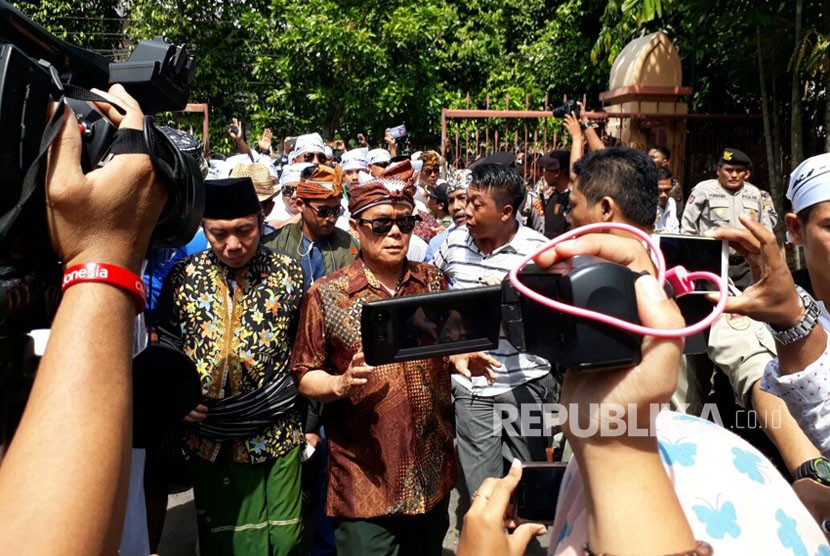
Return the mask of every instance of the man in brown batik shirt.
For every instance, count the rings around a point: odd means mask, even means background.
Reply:
[[[327,403],[324,418],[330,449],[329,480],[325,512],[335,519],[335,539],[339,556],[374,554],[440,555],[448,524],[448,499],[456,477],[456,461],[453,449],[454,423],[450,379],[452,366],[460,373],[492,374],[490,366],[496,362],[481,353],[369,367],[363,360],[360,326],[361,307],[364,303],[394,296],[434,292],[448,288],[445,276],[432,265],[407,261],[405,257],[415,222],[411,171],[395,178],[381,178],[350,190],[351,226],[358,232],[362,254],[350,265],[315,282],[303,300],[298,334],[292,354],[291,370],[302,395]]]

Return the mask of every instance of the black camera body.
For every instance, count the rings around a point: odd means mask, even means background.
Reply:
[[[361,333],[366,361],[370,366],[498,348],[500,332],[515,348],[544,358],[564,369],[575,371],[628,368],[641,362],[641,336],[623,331],[611,325],[571,315],[545,307],[520,294],[507,279],[501,285],[394,298],[367,303],[362,308]],[[529,289],[566,304],[600,313],[638,324],[639,316],[634,285],[638,275],[623,266],[590,256],[578,256],[543,271],[532,265],[524,268],[517,276]]]
[[[554,108],[552,112],[553,117],[558,118],[562,118],[569,114],[573,114],[578,120],[581,115],[581,108],[577,102],[573,100],[569,100],[562,105]]]
[[[181,152],[148,115],[145,119],[143,132],[119,144],[116,127],[91,103],[101,98],[88,90],[92,88],[105,89],[118,82],[137,100],[145,114],[185,109],[195,71],[195,60],[182,48],[157,39],[140,42],[127,62],[115,63],[95,53],[62,42],[6,2],[0,1],[0,185],[0,435],[8,437],[10,399],[18,394],[25,398],[25,385],[37,366],[27,334],[32,329],[49,327],[60,299],[62,264],[51,245],[46,218],[46,153],[62,126],[63,110],[47,118],[49,102],[62,100],[75,112],[82,136],[82,168],[86,173],[106,163],[109,156],[122,152],[148,153],[158,177],[168,190],[168,200],[153,233],[153,245],[158,247],[185,245],[197,231],[204,207],[204,182],[196,159]]]
[[[640,348],[642,337],[605,323],[566,314],[543,306],[520,294],[506,279],[502,284],[502,321],[508,341],[521,351],[526,351],[544,358],[567,370],[573,371],[628,368],[641,362]],[[543,271],[532,265],[525,267],[519,275],[519,280],[531,290],[571,306],[590,310],[639,325],[639,318],[634,282],[638,276],[626,267],[591,256],[577,256]]]
[[[82,168],[86,173],[105,163],[118,130],[90,101],[96,97],[86,89],[106,89],[110,84],[121,83],[139,103],[145,113],[183,109],[186,105],[195,70],[195,60],[184,49],[156,39],[140,42],[127,62],[115,63],[101,56],[65,43],[49,33],[6,2],[0,0],[0,175],[3,181],[0,190],[0,343],[10,335],[49,325],[59,297],[60,261],[52,249],[46,221],[45,198],[45,153],[59,126],[61,113],[50,121],[46,114],[50,101],[63,99],[76,114],[82,133]],[[169,198],[154,232],[153,244],[162,247],[183,245],[192,238],[200,221],[204,204],[203,181],[198,165],[191,157],[183,156],[148,116],[145,123],[143,148],[151,158],[160,180],[168,187]]]

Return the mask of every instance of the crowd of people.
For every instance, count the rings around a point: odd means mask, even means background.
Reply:
[[[0,467],[0,544],[21,553],[112,553],[146,556],[158,548],[169,486],[178,468],[193,488],[201,555],[291,555],[440,554],[449,525],[449,494],[457,485],[470,509],[463,522],[458,555],[518,554],[547,527],[515,520],[509,503],[525,463],[570,456],[550,536],[550,554],[830,554],[830,408],[826,308],[830,205],[830,155],[814,156],[793,171],[787,195],[793,210],[784,217],[790,239],[805,247],[807,270],[791,276],[772,231],[778,220],[770,195],[751,184],[752,161],[737,148],[721,147],[715,177],[685,191],[669,170],[671,151],[658,144],[648,151],[606,146],[585,119],[565,116],[571,149],[486,154],[465,167],[433,150],[404,153],[389,134],[383,148],[333,149],[314,131],[276,142],[267,128],[250,146],[237,119],[228,128],[238,153],[212,156],[205,166],[205,208],[201,229],[185,247],[158,251],[141,264],[164,195],[144,155],[122,155],[85,177],[80,171],[77,129],[69,113],[48,176],[54,243],[67,267],[94,261],[122,267],[146,281],[147,307],[134,324],[135,307],[117,283],[69,283],[25,415]],[[550,239],[595,223],[623,223],[649,233],[704,235],[729,241],[730,298],[725,312],[702,338],[698,354],[684,353],[683,340],[645,337],[641,363],[628,370],[577,372],[512,346],[503,331],[492,350],[373,366],[365,361],[360,309],[367,303],[395,297],[494,285]],[[535,260],[542,269],[579,254],[595,255],[643,274],[635,283],[641,322],[665,330],[684,326],[678,305],[652,276],[655,262],[637,239],[614,233],[593,234],[559,244]],[[619,404],[649,430],[650,405],[665,404],[652,436],[579,434],[596,415],[579,412],[580,426],[562,425],[566,447],[532,431],[548,403],[584,408],[596,403]],[[716,371],[725,376],[737,403],[755,412],[790,476],[786,479],[762,452],[718,425],[701,419]],[[174,415],[152,431],[131,435],[130,345],[159,354],[156,389],[175,393],[149,411]],[[110,116],[123,127],[141,127],[140,110],[118,86],[111,92],[128,112]],[[65,474],[56,462],[26,469],[45,440],[53,457],[68,461]],[[102,319],[107,341],[78,329],[86,314]],[[105,180],[117,182],[126,201],[92,186]],[[114,212],[95,229],[77,224],[105,210]],[[57,409],[63,387],[79,394],[70,408]],[[45,516],[34,513],[52,488],[58,492]],[[30,536],[47,517],[52,535]],[[98,505],[86,522],[72,513]],[[114,370],[104,379],[100,369],[104,357]],[[504,408],[515,408],[516,420],[504,422]]]

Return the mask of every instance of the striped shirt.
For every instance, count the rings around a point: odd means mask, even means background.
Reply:
[[[510,241],[486,255],[479,250],[466,227],[457,228],[450,233],[436,254],[432,262],[450,278],[452,288],[468,288],[499,284],[511,269],[516,267],[526,255],[534,251],[548,241],[543,235],[519,223],[518,229]],[[495,396],[527,382],[544,376],[550,372],[550,363],[542,358],[516,350],[507,340],[502,330],[500,335],[498,348],[487,353],[504,366],[496,370],[496,381],[488,386],[484,377],[475,377],[471,380],[458,374],[453,374],[453,380],[480,396]]]

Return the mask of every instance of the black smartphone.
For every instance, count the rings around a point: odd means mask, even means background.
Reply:
[[[728,275],[728,246],[726,241],[714,238],[671,234],[657,234],[653,236],[658,242],[666,263],[667,270],[675,266],[683,266],[688,272],[699,271],[707,271],[719,276],[725,283]],[[696,282],[695,293],[704,293],[717,290],[713,283],[701,280]]]
[[[522,476],[514,492],[513,499],[513,516],[518,520],[524,522],[537,522],[545,524],[552,524],[555,518],[557,503],[562,482],[568,464],[564,462],[528,462],[523,464]]]
[[[501,286],[491,286],[418,295],[398,297],[367,303],[362,307],[361,324],[361,334],[365,359],[369,365],[376,365],[493,349],[498,346],[501,323]]]

